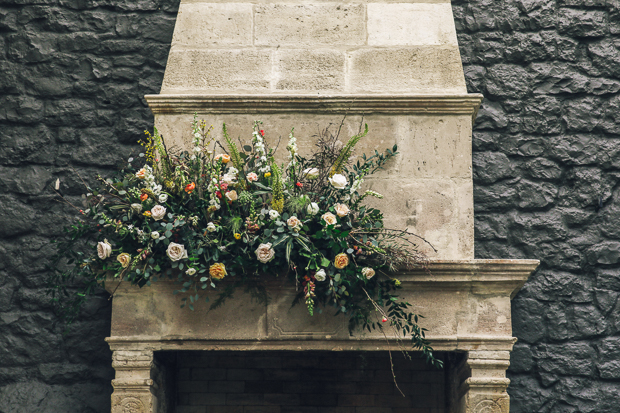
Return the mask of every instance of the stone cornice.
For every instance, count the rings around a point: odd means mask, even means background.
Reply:
[[[376,351],[393,350],[397,345],[392,338],[388,341],[383,338],[340,340],[212,340],[201,337],[184,336],[180,337],[171,336],[159,337],[131,336],[113,336],[106,339],[112,350],[128,350],[149,349],[154,351],[167,350],[231,350],[238,351],[275,350],[311,350],[334,351]],[[476,350],[499,351],[510,351],[517,338],[486,335],[466,336],[433,336],[427,333],[427,337],[431,342],[435,351],[465,351]]]
[[[425,115],[470,115],[474,121],[483,98],[482,94],[450,95],[328,95],[323,96],[309,95],[202,95],[180,94],[162,94],[158,95],[144,95],[154,115],[165,114],[236,114],[240,113],[249,114],[285,113],[360,114]]]

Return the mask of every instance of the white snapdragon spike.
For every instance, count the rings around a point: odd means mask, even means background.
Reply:
[[[364,181],[364,179],[362,178],[359,178],[355,179],[351,187],[350,192],[352,194],[359,190],[359,189]]]
[[[289,168],[290,168],[294,167],[296,163],[295,158],[296,153],[298,149],[297,145],[296,144],[296,139],[293,134],[293,131],[289,136],[289,141],[287,146],[288,154],[288,158],[290,161],[288,167]]]

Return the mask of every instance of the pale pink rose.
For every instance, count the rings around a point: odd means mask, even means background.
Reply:
[[[327,225],[335,225],[337,222],[336,216],[333,214],[329,212],[327,212],[321,216],[321,219],[325,221]]]
[[[258,181],[258,175],[256,173],[252,172],[247,174],[246,178],[248,181],[249,182],[254,182]]]
[[[156,221],[163,219],[166,213],[166,208],[160,205],[155,205],[155,206],[151,208],[151,214],[152,218]]]
[[[108,258],[111,254],[112,250],[111,246],[107,240],[108,239],[104,239],[104,242],[99,242],[97,246],[97,251],[99,258],[103,260]]]
[[[187,251],[183,245],[172,242],[171,242],[168,247],[166,252],[169,258],[173,261],[177,261],[181,259],[188,258],[188,254]]]
[[[335,207],[336,212],[339,217],[343,217],[349,214],[350,211],[348,207],[344,204],[336,204]]]
[[[258,260],[262,263],[266,263],[270,261],[274,258],[275,254],[275,252],[272,248],[272,244],[270,243],[266,243],[268,244],[260,244],[256,250],[255,253],[257,257]]]

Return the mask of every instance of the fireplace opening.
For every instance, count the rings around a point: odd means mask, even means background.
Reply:
[[[440,352],[437,356],[446,363],[443,369],[434,368],[413,352],[411,361],[398,351],[391,352],[396,384],[390,366],[390,354],[386,351],[344,351],[340,352],[320,351],[160,351],[155,354],[162,385],[159,400],[161,411],[172,413],[388,413],[450,413],[454,411],[458,383],[454,369],[464,358],[464,353]]]

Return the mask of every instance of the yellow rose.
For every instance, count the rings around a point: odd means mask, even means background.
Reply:
[[[334,264],[337,269],[342,269],[348,265],[349,264],[349,260],[348,256],[344,253],[337,254],[334,260]]]
[[[210,274],[212,278],[217,279],[219,280],[224,278],[227,274],[224,263],[216,263],[212,265],[211,265],[209,269],[209,274]]]
[[[131,261],[131,257],[130,254],[126,253],[122,253],[117,256],[117,261],[121,264],[123,268],[127,268],[129,265]]]
[[[271,176],[271,174],[272,173],[268,172],[264,174],[264,177],[267,178]]]

